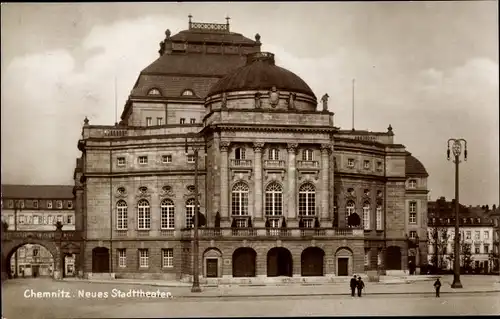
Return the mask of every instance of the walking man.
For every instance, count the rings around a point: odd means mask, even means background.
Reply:
[[[440,297],[440,293],[441,283],[439,279],[440,278],[437,278],[434,284],[435,291],[436,293],[436,297]]]
[[[358,284],[356,277],[356,276],[355,274],[351,280],[350,280],[351,296],[354,297],[355,295],[355,291]]]
[[[365,286],[363,281],[359,275],[358,277],[357,285],[358,293],[358,297],[362,297],[362,290],[363,290]]]

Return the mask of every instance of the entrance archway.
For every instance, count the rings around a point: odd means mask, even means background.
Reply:
[[[315,247],[310,247],[305,249],[302,253],[301,258],[301,276],[322,276],[324,275],[323,271],[324,259],[325,252],[321,248]]]
[[[105,273],[110,271],[109,258],[110,258],[109,253],[109,249],[105,247],[97,247],[92,250],[92,272],[95,273]]]
[[[23,243],[10,249],[4,260],[4,265],[8,278],[18,277],[21,278],[32,278],[48,276],[52,277],[54,274],[56,258],[55,251],[42,244],[33,242],[34,243],[29,242],[27,243]]]
[[[389,270],[401,270],[402,268],[402,264],[401,260],[402,260],[401,252],[401,248],[397,246],[390,246],[387,248],[386,257],[386,269]]]
[[[342,247],[337,250],[335,254],[336,264],[336,272],[337,276],[348,276],[352,275],[353,271],[353,254],[351,250],[346,247]]]
[[[270,249],[267,255],[267,277],[285,276],[292,277],[293,271],[293,267],[292,256],[289,250],[285,248],[281,247],[277,247]]]
[[[235,250],[232,257],[233,272],[233,277],[256,277],[256,252],[251,248],[246,247],[242,247]]]

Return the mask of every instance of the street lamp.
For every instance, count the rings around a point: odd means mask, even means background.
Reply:
[[[454,240],[455,244],[454,251],[454,277],[453,282],[451,286],[453,288],[461,288],[463,287],[460,281],[460,242],[459,219],[459,210],[460,206],[459,201],[459,169],[460,157],[462,150],[462,142],[464,145],[464,160],[467,161],[467,141],[461,138],[457,139],[450,138],[447,143],[448,144],[447,155],[447,159],[450,160],[450,143],[453,143],[452,148],[453,153],[454,157],[455,169],[455,236]]]
[[[192,147],[194,154],[195,161],[194,162],[195,168],[194,183],[195,191],[194,189],[195,196],[194,221],[194,229],[193,262],[193,284],[190,292],[201,292],[199,280],[199,260],[198,256],[199,252],[199,243],[198,230],[199,218],[198,214],[199,212],[198,189],[198,152],[199,148],[194,144]],[[185,152],[188,156],[188,141],[186,136],[185,143]]]

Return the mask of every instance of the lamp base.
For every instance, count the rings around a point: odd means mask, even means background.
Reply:
[[[451,287],[452,288],[463,288],[463,285],[461,284],[459,276],[455,275],[454,274],[454,279],[452,284]]]
[[[191,289],[191,292],[196,293],[194,292],[198,293],[196,292],[201,292],[201,289],[199,285],[193,285]]]

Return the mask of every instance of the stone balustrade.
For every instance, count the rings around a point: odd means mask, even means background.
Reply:
[[[297,167],[300,168],[310,168],[319,169],[319,161],[304,161],[301,160],[297,161]]]
[[[264,166],[267,168],[284,168],[286,163],[284,160],[265,160],[264,162]]]
[[[231,167],[252,167],[252,160],[233,159],[232,159],[231,160]]]

